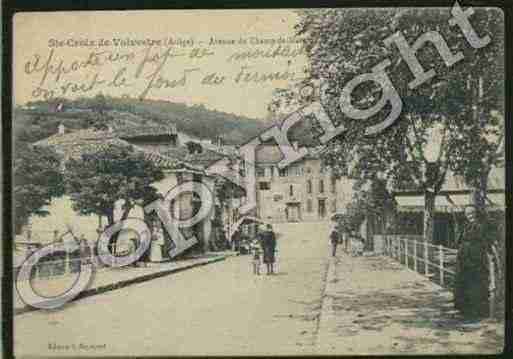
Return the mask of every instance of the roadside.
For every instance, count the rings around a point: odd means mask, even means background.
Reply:
[[[244,255],[231,257],[214,265],[204,266],[132,285],[75,302],[53,311],[36,311],[15,317],[14,337],[16,356],[64,356],[68,357],[91,356],[142,356],[150,354],[156,356],[179,356],[298,355],[313,354],[321,296],[323,291],[328,247],[327,242],[328,226],[325,222],[302,224],[277,224],[273,226],[278,235],[276,275],[264,275],[253,275],[251,255]],[[99,349],[81,349],[80,344],[85,344]]]
[[[504,324],[489,320],[471,323],[465,322],[453,307],[451,293],[418,274],[403,267],[389,258],[380,256],[352,257],[344,252],[330,262],[321,313],[317,343],[317,354],[357,355],[396,354],[434,354],[465,353],[494,354],[502,351],[504,339]]]
[[[145,267],[138,267],[130,266],[119,268],[101,268],[96,271],[90,286],[74,299],[74,301],[95,295],[122,288],[132,284],[139,283],[196,267],[225,260],[228,257],[236,254],[233,252],[212,252],[177,261],[161,263],[151,263]],[[38,294],[49,297],[57,295],[63,292],[73,284],[79,274],[73,273],[47,279],[38,280],[33,283],[34,289]],[[37,310],[37,309],[26,305],[18,295],[16,289],[14,289],[14,314],[17,315]]]

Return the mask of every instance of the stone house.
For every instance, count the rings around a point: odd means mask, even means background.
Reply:
[[[309,148],[306,156],[283,169],[278,169],[278,164],[283,157],[281,151],[277,145],[263,145],[257,146],[255,154],[255,161],[257,204],[257,216],[266,221],[275,222],[295,222],[328,220],[332,214],[342,211],[351,200],[352,194],[352,184],[347,178],[335,179],[330,169],[323,166],[317,148]]]
[[[77,157],[87,153],[92,153],[108,146],[131,146],[136,152],[143,153],[145,157],[157,164],[161,167],[165,175],[164,179],[153,185],[163,197],[174,187],[182,183],[193,180],[201,182],[207,186],[212,193],[216,194],[220,182],[224,183],[223,179],[218,176],[207,174],[204,168],[210,163],[226,155],[217,153],[212,150],[203,149],[196,153],[191,153],[185,143],[181,143],[185,137],[179,135],[174,126],[128,126],[110,127],[106,130],[86,129],[69,131],[61,124],[56,134],[33,144],[36,146],[50,146],[63,157],[63,165],[67,159]],[[72,208],[72,204],[68,196],[54,199],[47,210],[51,213],[46,217],[32,217],[29,222],[30,231],[32,235],[32,240],[43,243],[49,243],[55,240],[55,230],[65,234],[71,229],[75,235],[84,235],[89,242],[95,242],[98,237],[98,230],[106,224],[104,218],[96,216],[86,216],[78,215]],[[216,231],[213,227],[216,216],[215,207],[204,219],[194,226],[192,233],[189,229],[187,236],[193,234],[199,238],[203,252],[212,249]],[[190,218],[198,206],[198,199],[190,192],[180,196],[175,207],[175,217]],[[129,217],[145,218],[143,209],[137,206],[129,213]],[[119,218],[121,213],[122,201],[116,202],[115,218]],[[226,192],[236,196],[242,196],[240,188],[236,188]],[[231,182],[224,185],[229,188]]]

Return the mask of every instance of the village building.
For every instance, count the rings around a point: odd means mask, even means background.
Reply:
[[[382,252],[384,248],[384,237],[398,235],[411,237],[423,242],[423,221],[425,206],[423,192],[415,189],[390,189],[391,195],[395,204],[394,214],[390,211],[382,213],[380,215],[369,213],[360,227],[360,236],[364,239],[367,251]],[[448,171],[444,184],[435,199],[435,209],[433,227],[433,244],[456,248],[458,241],[463,229],[461,225],[463,221],[465,208],[473,205],[473,190],[465,184],[462,178]],[[487,211],[505,214],[505,169],[501,167],[493,167],[488,178],[487,203]]]
[[[278,163],[282,160],[283,156],[279,146],[271,144],[266,144],[256,147],[255,158],[257,213],[258,218],[271,222],[296,222],[329,220],[332,214],[343,211],[352,198],[352,182],[345,177],[336,178],[330,169],[322,164],[318,148],[310,147],[306,156],[282,169],[278,168]]]
[[[209,145],[209,149],[204,148],[198,140],[177,131],[175,126],[131,126],[123,125],[114,125],[102,130],[95,129],[67,130],[61,123],[56,134],[34,143],[34,146],[49,146],[62,156],[63,171],[65,162],[71,158],[78,158],[84,154],[96,152],[109,146],[129,147],[138,153],[143,153],[145,157],[158,165],[164,172],[165,178],[157,183],[152,184],[163,197],[175,186],[188,181],[198,181],[206,185],[215,197],[215,205],[208,215],[191,229],[183,231],[186,237],[194,235],[199,239],[202,248],[196,248],[203,251],[216,249],[216,241],[219,236],[218,227],[223,228],[223,205],[218,197],[218,193],[222,192],[224,196],[243,197],[244,190],[222,176],[206,173],[205,168],[211,163],[228,156],[225,150],[217,152],[213,150],[216,145]],[[83,235],[88,242],[94,243],[105,226],[105,219],[100,216],[83,216],[73,210],[71,199],[67,195],[52,200],[51,205],[47,209],[50,214],[45,217],[33,216],[24,232],[23,240],[27,240],[27,233],[30,233],[30,241],[44,244],[53,242],[71,233],[74,236]],[[173,208],[175,218],[185,219],[192,217],[200,204],[198,197],[191,192],[180,195]],[[145,215],[142,207],[137,206],[129,212],[129,216],[144,219]],[[123,201],[119,200],[113,217],[120,218]],[[123,250],[123,233],[118,238],[119,243],[116,249]],[[164,252],[159,260],[169,260]],[[168,241],[173,239],[165,237]]]

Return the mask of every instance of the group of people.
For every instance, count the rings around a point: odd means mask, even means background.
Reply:
[[[336,257],[337,248],[339,244],[343,245],[346,252],[350,251],[352,256],[359,256],[363,254],[364,246],[363,241],[355,236],[349,236],[349,234],[339,230],[336,226],[331,230],[329,241],[331,245],[331,253],[333,257]]]
[[[271,225],[267,224],[266,226],[261,226],[258,233],[256,238],[251,245],[252,253],[253,273],[256,275],[260,275],[260,269],[262,261],[266,266],[267,271],[266,274],[269,275],[274,274],[275,272],[274,264],[276,259],[275,255],[276,249],[276,236]]]

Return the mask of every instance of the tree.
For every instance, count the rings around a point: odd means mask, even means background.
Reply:
[[[454,85],[443,95],[448,97],[449,101],[444,104],[452,117],[456,119],[451,124],[449,143],[450,151],[454,153],[450,166],[454,173],[461,176],[469,187],[473,189],[473,200],[476,210],[482,212],[486,210],[487,200],[488,178],[493,167],[504,167],[504,158],[505,154],[504,145],[505,139],[504,112],[504,21],[498,10],[482,11],[476,11],[472,18],[480,37],[490,36],[490,42],[483,51],[470,53],[466,56],[465,61],[467,66],[463,67],[456,73],[451,74],[450,82]]]
[[[460,30],[449,26],[450,8],[425,8],[421,9],[388,9],[384,10],[334,9],[301,11],[301,20],[297,27],[298,35],[305,37],[305,46],[310,65],[308,80],[322,85],[322,97],[318,94],[331,118],[343,123],[348,130],[342,135],[334,139],[322,156],[325,162],[341,174],[347,173],[358,179],[371,181],[375,178],[385,179],[393,188],[415,190],[424,194],[424,238],[431,242],[433,235],[433,223],[435,199],[445,181],[448,170],[458,159],[451,146],[452,130],[465,118],[452,115],[461,109],[460,97],[470,96],[470,92],[466,91],[458,77],[462,71],[471,74],[479,60],[468,63],[463,60],[455,66],[447,66],[435,46],[425,45],[415,54],[426,70],[433,69],[436,74],[431,80],[411,89],[408,85],[415,78],[395,44],[385,45],[384,39],[399,31],[410,45],[426,33],[435,31],[442,34],[445,42],[453,55],[459,51],[473,59],[477,56],[489,56],[489,54],[475,55],[476,50],[468,45]],[[403,106],[400,117],[387,129],[375,135],[367,135],[364,130],[369,126],[381,122],[388,113],[386,109],[369,120],[355,120],[347,117],[340,109],[339,102],[341,92],[347,82],[360,74],[372,72],[372,68],[385,60],[391,62],[386,71],[402,101]],[[371,85],[367,82],[357,87],[352,94],[353,105],[360,108],[370,108],[382,97],[382,90],[378,84]],[[279,95],[284,98],[290,103],[290,96]],[[454,91],[456,86],[461,91]]]
[[[101,93],[99,93],[93,98],[91,100],[90,106],[93,112],[94,118],[90,120],[90,124],[93,128],[104,130],[108,128],[108,123],[112,118],[108,111],[112,109],[108,102],[106,97]]]
[[[94,214],[107,217],[109,226],[115,223],[114,212],[116,201],[123,200],[121,220],[126,219],[130,211],[136,205],[144,205],[152,198],[157,198],[157,191],[151,184],[165,178],[162,170],[153,162],[145,157],[143,153],[137,152],[131,147],[110,146],[91,154],[83,154],[77,159],[71,159],[66,163],[65,180],[66,187],[73,203],[73,208],[83,215]]]
[[[351,203],[349,203],[344,214],[335,218],[341,229],[349,234],[353,234],[358,233],[363,222],[367,219],[367,233],[371,240],[374,233],[376,223],[376,219],[381,218],[383,225],[385,231],[389,215],[394,213],[395,207],[393,200],[390,194],[387,190],[383,181],[375,180],[370,183],[370,186],[366,186],[367,183],[361,182],[354,182],[354,195]],[[372,250],[372,241],[367,241],[365,245],[367,249]]]
[[[504,23],[500,10],[485,8],[474,9],[471,22],[480,39],[490,36],[491,42],[483,49],[470,46],[460,29],[449,27],[450,11],[441,9],[349,10],[319,10],[303,12],[298,32],[306,36],[306,46],[311,66],[310,78],[326,85],[324,103],[333,118],[339,119],[349,130],[330,145],[325,153],[325,159],[342,173],[348,172],[360,179],[384,178],[396,188],[407,188],[422,191],[425,198],[424,221],[424,236],[426,240],[432,240],[434,203],[449,170],[462,177],[474,191],[474,200],[478,220],[472,231],[467,231],[459,252],[459,259],[464,261],[467,251],[480,254],[471,257],[469,265],[482,274],[477,280],[464,281],[455,298],[462,304],[468,300],[460,293],[474,293],[477,288],[487,288],[488,273],[496,273],[495,267],[502,267],[497,254],[502,246],[494,244],[501,235],[483,235],[490,232],[486,210],[488,179],[491,169],[502,164],[504,156],[504,139],[503,110],[504,94],[503,45]],[[344,84],[358,74],[371,72],[372,67],[386,59],[391,62],[386,70],[403,102],[402,114],[394,124],[377,136],[364,136],[364,127],[371,125],[373,121],[354,121],[343,116],[337,102]],[[411,89],[407,86],[414,77],[395,46],[385,46],[383,40],[399,29],[409,45],[431,30],[443,34],[443,40],[452,54],[463,53],[463,59],[449,67],[445,65],[435,47],[425,45],[415,54],[425,69],[432,68],[436,74],[431,80]],[[381,88],[361,85],[353,93],[353,105],[369,109],[381,95]],[[461,289],[476,282],[477,287],[469,290]],[[380,121],[383,117],[377,116],[375,120]]]
[[[50,214],[44,207],[49,205],[52,198],[63,195],[63,176],[60,170],[60,158],[54,151],[47,147],[34,147],[25,144],[21,144],[16,147],[14,162],[14,184],[13,189],[14,195],[15,217],[15,232],[19,234],[22,228],[27,222],[31,215],[44,216]]]
[[[503,211],[494,212],[489,210],[488,187],[489,176],[493,168],[503,168],[505,155],[504,100],[504,20],[498,10],[480,10],[475,11],[472,22],[481,39],[488,36],[491,40],[484,50],[471,52],[465,55],[465,66],[460,68],[458,72],[450,74],[448,80],[453,86],[447,87],[442,96],[448,100],[440,103],[454,120],[451,124],[448,140],[449,151],[453,154],[450,158],[450,169],[456,174],[462,177],[464,181],[473,191],[472,197],[476,220],[474,224],[465,229],[460,245],[458,255],[462,270],[456,272],[455,303],[468,303],[461,306],[468,314],[491,315],[496,314],[494,306],[504,300],[504,279],[505,257],[503,252],[505,243],[505,220]],[[472,288],[478,285],[484,298],[477,300],[477,295]],[[474,250],[480,256],[471,256]],[[484,308],[484,304],[489,304],[489,308]]]

